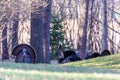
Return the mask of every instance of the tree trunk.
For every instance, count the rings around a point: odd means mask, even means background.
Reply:
[[[111,53],[113,54],[118,52],[115,52],[115,43],[114,45],[115,40],[114,35],[115,37],[115,33],[116,32],[112,31],[112,40],[110,44],[111,44]],[[114,18],[115,16],[113,11],[114,11],[115,6],[115,2],[116,1],[112,0],[112,5],[111,16],[112,26],[113,30],[115,26],[114,25]]]
[[[91,3],[90,6],[91,4],[90,13],[91,11],[90,15],[90,19],[89,23],[90,21],[89,27],[90,25],[89,29],[88,42],[88,48],[89,50],[92,49],[93,45],[92,47],[93,41],[92,40],[94,28],[93,30],[94,26],[94,23],[93,25],[94,21],[93,19],[94,19],[93,15],[94,17],[93,7],[94,9],[94,0],[91,0],[90,3]]]
[[[108,35],[107,22],[107,0],[103,0],[103,21],[102,34],[102,50],[108,49],[108,42],[107,41]]]
[[[44,21],[43,32],[43,50],[45,61],[45,63],[50,63],[50,24],[51,10],[52,0],[47,0],[46,3],[47,3],[47,7],[45,7],[44,17]]]
[[[2,31],[2,40],[3,38],[2,43],[2,60],[10,59],[9,58],[8,50],[7,41],[7,24],[5,24],[5,26]]]
[[[18,20],[14,20],[12,23],[12,50],[17,44],[18,46],[18,27],[19,21]]]
[[[36,7],[37,2],[36,4],[35,0],[32,4],[32,8],[33,10],[31,14],[31,41],[30,39],[31,46],[33,46],[36,52],[37,60],[36,62],[45,63],[50,63],[50,22],[51,12],[51,8],[52,0],[44,0],[40,2],[43,3],[45,2],[47,5],[48,6],[38,4]]]
[[[83,60],[85,57],[86,48],[87,40],[87,32],[88,20],[89,8],[89,0],[86,0],[86,9],[85,18],[83,30],[82,41],[82,45],[81,49]]]
[[[39,6],[35,4],[38,4],[34,1],[31,6],[32,7],[31,20],[31,35],[30,42],[31,46],[35,49],[37,58],[36,62],[39,63],[44,63],[43,46],[43,39],[42,41],[43,37],[43,13],[44,11],[43,6],[39,5]]]

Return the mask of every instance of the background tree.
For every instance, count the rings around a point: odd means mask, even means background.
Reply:
[[[50,35],[51,47],[51,59],[57,58],[58,56],[58,47],[60,43],[63,44],[64,44],[64,38],[65,40],[64,36],[64,32],[63,28],[62,23],[63,20],[61,18],[60,20],[58,16],[52,16],[51,21],[52,27],[51,25],[50,33],[51,37]],[[62,46],[63,46],[63,45],[62,44]]]
[[[82,47],[81,47],[81,51],[83,55],[84,56],[85,53],[86,53],[86,44],[87,44],[87,27],[88,27],[88,14],[89,14],[89,0],[86,0],[86,13],[85,13],[85,22],[84,22],[84,27],[83,26]],[[84,57],[83,57],[84,58]]]
[[[107,24],[107,0],[102,0],[103,2],[103,22],[102,35],[102,50],[108,49],[108,40],[107,42],[108,35],[108,31],[107,27],[108,29]]]
[[[19,15],[20,11],[18,10],[20,9],[19,6],[20,8],[19,2],[20,4],[21,0],[17,0],[13,2],[11,2],[12,4],[11,5],[11,9],[15,11],[10,11],[14,14],[11,15],[12,20],[10,20],[10,21],[12,25],[11,24],[11,28],[12,36],[11,34],[12,40],[11,38],[12,42],[12,50],[16,45],[17,47],[18,41],[18,33],[19,19]]]
[[[10,1],[6,1],[6,2],[5,4],[5,1],[2,0],[1,2],[0,0],[1,4],[3,2],[3,4],[0,5],[1,7],[1,5],[5,7],[3,7],[3,11],[0,11],[0,13],[2,13],[4,14],[1,14],[0,23],[1,21],[0,26],[1,30],[2,28],[2,35],[1,33],[2,39],[1,40],[2,48],[1,46],[2,51],[1,49],[2,53],[1,51],[2,55],[2,60],[9,59],[8,45],[8,39],[7,41],[8,37],[8,30],[7,32],[9,24],[9,20],[10,16],[9,18],[10,14],[10,10],[7,9],[10,9],[8,5],[6,6],[5,6],[7,3],[8,2]]]
[[[120,46],[119,48],[120,38],[120,27],[119,29],[120,23],[120,17],[119,19],[120,13],[120,5],[119,7],[120,1],[118,0],[111,0],[107,1],[101,0],[93,0],[89,1],[89,8],[87,22],[88,20],[87,28],[85,29],[84,25],[86,21],[86,0],[53,0],[52,3],[52,14],[64,19],[62,23],[63,29],[64,29],[66,34],[64,35],[65,37],[65,42],[69,42],[72,46],[73,48],[77,50],[81,50],[83,45],[86,44],[86,49],[88,49],[92,51],[93,52],[101,52],[103,47],[104,46],[104,50],[106,45],[109,46],[106,48],[110,50],[114,53],[116,53],[120,52]],[[9,43],[8,46],[9,50],[9,54],[11,54],[12,48],[12,38],[14,38],[18,44],[24,43],[29,44],[33,41],[40,42],[42,46],[41,45],[41,49],[36,46],[40,46],[39,45],[35,43],[35,46],[33,43],[32,45],[37,48],[41,50],[41,53],[45,52],[44,53],[44,54],[38,54],[39,56],[44,58],[43,61],[47,62],[45,57],[48,55],[49,57],[49,50],[48,51],[48,52],[45,50],[49,49],[47,45],[49,45],[49,40],[47,40],[49,35],[48,31],[48,27],[42,27],[45,26],[49,26],[47,23],[49,23],[48,17],[50,14],[46,12],[50,12],[49,8],[48,10],[49,5],[49,1],[47,0],[41,0],[43,1],[37,0],[0,0],[0,30],[2,31],[5,23],[6,24],[9,31],[11,30],[13,26],[17,25],[17,21],[15,20],[18,20],[18,29],[18,40],[17,42],[17,33],[12,35],[12,33],[13,31],[7,33],[7,39]],[[30,43],[30,28],[31,24],[33,26],[34,24],[34,27],[31,27],[33,31],[31,34],[34,34],[34,31],[37,31],[37,36],[40,36],[41,42],[35,38],[31,39],[32,40]],[[32,22],[33,16],[33,14],[31,14],[31,3],[33,2],[37,2],[35,3],[37,4],[33,5],[35,9],[34,8],[32,13],[34,13],[36,15],[40,16],[39,19],[40,21],[34,23],[34,19]],[[83,32],[85,36],[85,30],[87,33],[87,40],[85,44],[83,40],[82,42],[82,34]],[[35,29],[37,24],[39,25],[39,28]],[[4,40],[1,37],[1,43],[0,43],[2,46],[2,40]],[[14,47],[17,44],[13,44]],[[2,32],[0,35],[2,37]],[[1,45],[1,49],[2,51],[2,47]],[[37,52],[39,53],[39,51],[35,51]],[[2,57],[2,53],[1,51],[1,55]],[[39,59],[40,62],[40,58],[36,58]],[[14,37],[15,35],[16,35],[16,37]],[[36,21],[38,20],[37,18]],[[106,33],[103,32],[108,32]],[[105,33],[104,37],[103,36]],[[101,44],[106,44],[104,45]],[[15,25],[14,23],[15,21]],[[106,38],[105,36],[106,34]]]
[[[42,62],[46,63],[50,63],[50,31],[49,33],[50,29],[50,25],[51,9],[51,4],[52,4],[51,0],[46,0],[48,1],[44,0],[46,1],[42,0],[44,1],[38,1],[38,3],[34,1],[32,2],[32,6],[31,21],[31,40],[30,42],[31,44],[34,48],[36,52],[37,56],[37,62],[41,62],[44,63]]]
[[[18,43],[18,26],[19,22],[17,18],[16,20],[13,21],[12,34],[12,50]]]
[[[44,62],[46,63],[50,63],[50,24],[51,16],[51,12],[52,0],[47,0],[43,1],[47,4],[46,5],[44,8],[45,9],[44,12],[44,16],[43,29],[43,47],[44,59],[45,57]]]
[[[61,17],[64,17],[64,23],[63,21],[64,28],[66,31],[66,36],[73,45],[74,48],[78,50],[81,50],[81,45],[85,43],[82,43],[81,39],[83,31],[83,27],[85,20],[85,11],[86,11],[85,7],[86,1],[84,0],[67,0],[69,1],[63,0],[58,0],[60,1],[55,0],[53,1],[52,12],[53,14],[57,14]],[[88,39],[87,41],[86,48],[92,51],[93,52],[101,52],[102,50],[102,34],[103,30],[102,28],[104,24],[103,15],[104,11],[103,10],[103,0],[91,0],[89,4],[90,4],[89,7],[88,22],[89,27],[87,29],[87,36],[89,36],[89,37],[86,38]],[[107,39],[108,49],[112,51],[112,47],[114,49],[114,53],[118,53],[119,49],[119,47],[118,45],[120,40],[119,33],[119,21],[120,23],[119,16],[119,2],[120,4],[119,0],[110,0],[108,1],[107,2],[107,21],[107,25],[108,33]],[[114,9],[113,7],[112,5],[114,5]],[[114,36],[113,34],[114,32]],[[89,35],[93,35],[91,36]],[[77,48],[76,46],[77,44]]]
[[[2,60],[9,59],[8,49],[7,40],[7,25],[6,23],[2,31],[2,40],[3,38],[2,43]]]
[[[35,48],[37,58],[36,62],[41,63],[39,62],[44,63],[44,59],[43,48],[43,31],[42,33],[43,27],[43,22],[44,16],[43,18],[44,9],[42,4],[41,6],[39,2],[37,2],[33,1],[31,5],[32,9],[31,16],[31,34],[30,43],[32,47],[33,45],[34,50]]]

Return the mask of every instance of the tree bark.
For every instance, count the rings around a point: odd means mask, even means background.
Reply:
[[[43,47],[43,39],[42,41],[43,37],[43,15],[44,11],[43,6],[39,5],[41,6],[35,6],[37,3],[34,1],[31,6],[32,7],[31,20],[31,32],[30,37],[31,35],[30,42],[31,46],[35,49],[37,58],[36,61],[38,63],[44,63]]]
[[[83,60],[85,57],[86,48],[87,40],[87,32],[88,20],[89,8],[89,0],[86,0],[86,7],[85,18],[83,30],[82,41],[82,45],[81,49]]]
[[[44,37],[43,35],[43,50],[45,61],[45,63],[50,63],[50,22],[51,14],[51,10],[52,0],[46,0],[47,6],[45,7],[44,16],[44,20],[43,33]]]
[[[47,6],[38,4],[38,6],[34,6],[38,3],[34,2],[32,4],[32,8],[33,10],[31,14],[31,41],[30,39],[31,46],[33,46],[36,52],[37,60],[36,62],[41,63],[50,63],[50,22],[51,12],[51,8],[52,0],[44,0],[40,2],[44,3],[45,2]]]
[[[108,35],[107,22],[107,0],[103,0],[103,21],[102,34],[102,50],[108,49],[108,42],[107,41]]]
[[[7,24],[5,24],[5,26],[2,31],[2,40],[3,38],[2,43],[2,60],[10,59],[9,58],[8,50],[7,41]]]
[[[18,27],[19,21],[18,20],[14,20],[12,24],[12,49],[16,46],[18,45]]]
[[[93,13],[94,4],[94,0],[91,0],[90,4],[91,2],[90,6],[91,4],[90,13],[91,11],[90,15],[90,19],[89,23],[90,21],[89,27],[90,25],[89,29],[88,42],[88,48],[89,50],[92,49],[93,45],[92,36],[94,35],[92,34],[94,30],[93,27],[94,29],[94,23],[93,25],[94,21],[94,16],[93,18],[94,14],[93,15],[94,11]]]

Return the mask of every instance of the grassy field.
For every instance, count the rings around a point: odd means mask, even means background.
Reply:
[[[72,63],[65,64],[66,66],[70,65],[68,66],[82,66],[93,67],[97,68],[95,67],[100,68],[105,68],[116,69],[120,69],[120,54],[114,54],[116,55],[106,56],[98,58],[93,58],[95,59],[81,61]]]
[[[118,55],[106,56],[108,57],[103,57],[87,60],[75,62],[64,64],[32,64],[17,63],[9,62],[1,62],[0,65],[0,80],[120,80],[120,54],[116,54]]]

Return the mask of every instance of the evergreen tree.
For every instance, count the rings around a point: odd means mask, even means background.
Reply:
[[[62,24],[61,24],[63,20],[56,16],[52,16],[51,21],[52,27],[51,25],[50,32],[50,36],[51,34],[50,38],[51,44],[50,43],[51,49],[51,56],[52,60],[54,56],[55,58],[58,54],[57,55],[58,49],[58,45],[61,43],[63,43],[64,37],[64,32]]]
[[[50,36],[51,34],[50,39],[51,43],[50,41],[51,45],[50,43],[51,49],[51,57],[52,59],[57,58],[58,58],[58,48],[61,43],[62,45],[63,50],[70,49],[71,47],[70,41],[69,43],[68,41],[65,37],[65,32],[63,24],[62,26],[63,19],[61,19],[57,16],[52,16],[51,19],[51,25],[52,25],[50,29]]]

